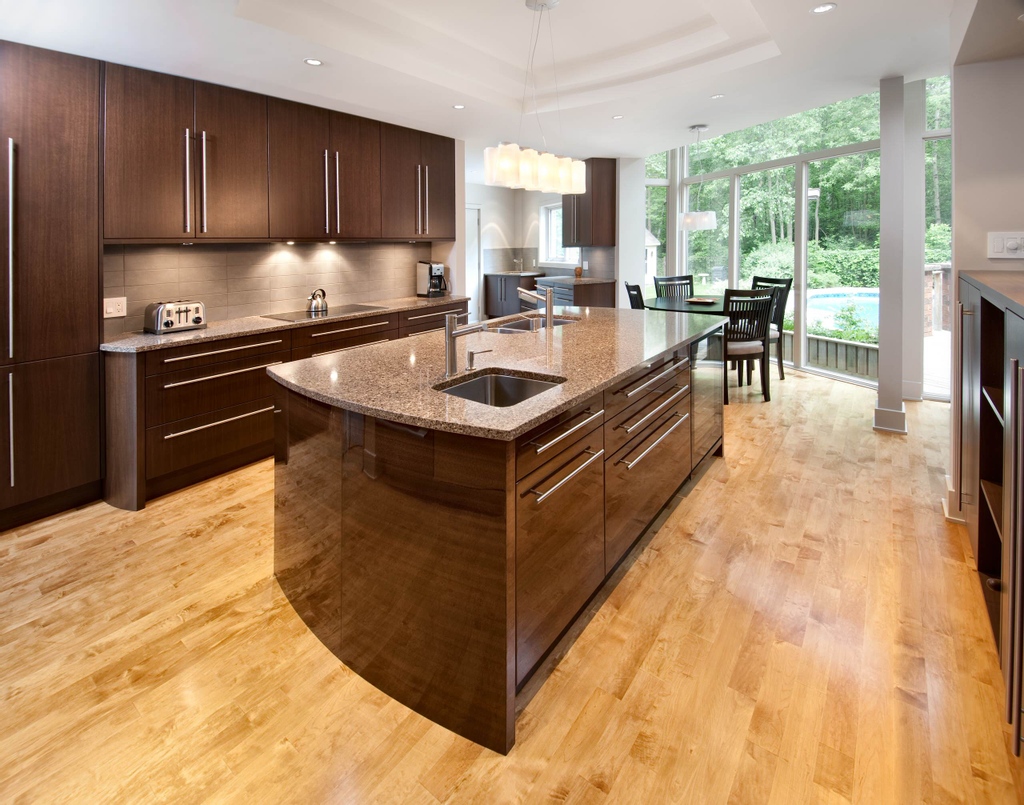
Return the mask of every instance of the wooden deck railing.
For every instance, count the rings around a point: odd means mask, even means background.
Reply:
[[[872,380],[878,380],[878,346],[813,335],[808,335],[807,365]],[[783,331],[783,353],[786,360],[792,360],[793,350],[793,332]]]

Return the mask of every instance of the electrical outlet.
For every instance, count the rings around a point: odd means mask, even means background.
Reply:
[[[584,260],[583,262],[582,260],[582,267],[584,275],[588,274],[589,266],[589,261]]]
[[[1000,232],[996,233],[988,233],[988,258],[993,259],[1024,259],[1024,232]]]
[[[116,297],[112,298],[106,298],[103,300],[104,310],[103,318],[117,318],[126,316],[126,297]]]

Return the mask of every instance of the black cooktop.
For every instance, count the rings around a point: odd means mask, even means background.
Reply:
[[[386,309],[382,307],[366,304],[349,304],[347,305],[330,306],[327,312],[314,312],[303,310],[292,311],[275,314],[265,314],[261,317],[295,323],[311,321],[327,320],[355,313]]]

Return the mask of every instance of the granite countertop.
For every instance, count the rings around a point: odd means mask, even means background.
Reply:
[[[452,380],[469,379],[494,366],[522,376],[566,378],[563,383],[516,405],[501,409],[462,399],[433,388],[444,381],[444,332],[432,332],[415,337],[270,367],[268,373],[288,389],[321,402],[355,412],[418,427],[508,441],[624,379],[651,360],[706,335],[728,320],[718,316],[620,309],[557,307],[558,314],[580,319],[575,323],[546,330],[508,334],[481,332],[457,339],[459,369],[464,368],[467,349],[494,351],[476,357],[476,372],[459,374]]]
[[[571,285],[602,284],[613,284],[617,281],[612,278],[586,277],[577,278],[573,276],[551,276],[549,275],[544,277],[545,282],[550,282],[558,284]]]
[[[484,276],[515,276],[538,277],[542,277],[546,276],[542,271],[528,270],[522,271],[490,271],[484,272]]]
[[[959,272],[959,277],[974,281],[975,284],[980,284],[993,291],[1000,296],[1003,305],[1014,307],[1019,312],[1024,312],[1024,271],[1013,269],[991,269],[989,270],[964,270]]]
[[[158,335],[139,331],[123,334],[110,339],[100,345],[100,350],[108,352],[137,353],[195,343],[209,342],[224,339],[317,325],[330,321],[343,321],[468,301],[469,297],[456,295],[436,298],[408,297],[362,303],[371,306],[364,311],[351,312],[336,316],[326,316],[307,321],[290,322],[259,316],[255,316],[212,322],[205,329],[191,330],[163,335]]]

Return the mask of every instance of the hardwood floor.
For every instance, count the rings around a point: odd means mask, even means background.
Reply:
[[[873,391],[792,372],[764,405],[757,386],[736,390],[726,411],[726,459],[715,461],[617,572],[618,586],[591,604],[587,623],[560,645],[561,662],[521,694],[517,746],[504,758],[453,735],[391,700],[340,665],[295,616],[272,579],[272,467],[267,461],[152,502],[139,514],[95,504],[0,536],[0,802],[473,802],[756,803],[1015,802],[1024,790],[1020,762],[1012,757],[1002,719],[1003,689],[995,647],[964,529],[945,523],[940,508],[948,438],[948,405],[909,403],[910,437],[872,432]]]

